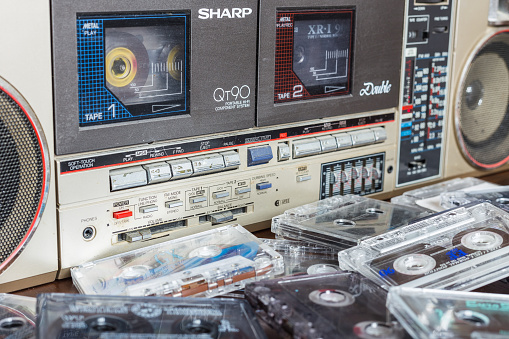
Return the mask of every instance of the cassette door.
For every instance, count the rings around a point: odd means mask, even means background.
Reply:
[[[55,278],[57,267],[57,244],[54,184],[50,163],[53,157],[51,153],[53,146],[52,94],[49,13],[49,5],[47,1],[34,1],[24,6],[17,5],[13,2],[3,2],[0,6],[0,29],[10,34],[3,34],[1,39],[0,62],[0,235],[0,292],[11,291],[51,281]]]
[[[462,175],[481,175],[487,171],[493,172],[508,168],[509,154],[509,131],[507,127],[509,122],[509,21],[496,20],[497,12],[503,16],[503,12],[499,12],[498,1],[480,0],[460,0],[457,5],[455,35],[454,56],[452,74],[452,84],[450,88],[448,137],[446,159],[446,177]],[[494,12],[494,17],[490,16],[490,12]]]

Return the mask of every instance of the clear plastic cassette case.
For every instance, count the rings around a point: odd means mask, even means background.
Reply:
[[[405,192],[402,195],[391,198],[391,203],[408,206],[419,207],[429,211],[436,212],[442,211],[445,209],[440,206],[440,194],[448,192],[453,192],[463,190],[471,190],[491,188],[497,186],[483,180],[471,177],[464,178],[457,178]]]
[[[336,273],[307,276],[287,277],[280,279],[261,281],[247,285],[245,290],[246,298],[264,321],[281,333],[296,338],[394,338],[405,338],[405,332],[397,322],[387,322],[388,313],[386,307],[387,292],[361,275],[353,272]]]
[[[507,338],[509,334],[509,295],[468,292],[448,291],[429,289],[412,288],[400,286],[401,287],[390,287],[387,304],[390,311],[413,337],[425,339],[432,338]]]
[[[272,232],[279,236],[304,241],[339,250],[345,249],[357,245],[359,241],[365,238],[376,236],[395,228],[405,225],[414,220],[425,216],[429,213],[417,208],[397,205],[382,201],[353,195],[336,196],[288,210],[283,214],[272,219]]]
[[[34,298],[10,294],[0,293],[0,339],[30,339],[35,338],[36,314],[36,299]]]
[[[325,247],[300,241],[281,239],[262,239],[264,243],[271,247],[283,256],[285,269],[284,270],[284,276],[294,275],[330,273],[340,271],[337,256],[337,250],[329,247]]]
[[[358,271],[387,289],[391,286],[403,285],[410,287],[416,287],[468,291],[488,284],[509,275],[509,213],[489,203],[475,203],[442,212],[379,236],[362,241],[358,246],[339,252],[340,268]]]
[[[143,297],[108,296],[86,296],[74,294],[39,294],[37,301],[38,316],[37,325],[38,338],[54,338],[81,339],[86,338],[119,339],[131,338],[142,339],[149,338],[170,339],[177,338],[181,339],[232,338],[267,338],[257,319],[251,307],[245,300],[229,299]]]
[[[237,225],[227,225],[219,228],[117,255],[78,266],[71,270],[73,282],[82,294],[99,294],[145,296],[149,295],[186,296],[213,296],[227,293],[242,288],[248,282],[269,278],[282,274],[284,269],[282,256],[241,226]]]
[[[463,205],[473,202],[478,201],[490,202],[504,209],[509,209],[509,186],[501,186],[499,187],[493,188],[485,190],[470,192],[462,192],[464,191],[445,193],[441,194],[441,203],[442,207],[447,208],[452,208]]]

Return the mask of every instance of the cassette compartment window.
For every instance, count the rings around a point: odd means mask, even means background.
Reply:
[[[276,40],[274,102],[279,103],[333,96],[346,95],[351,93],[351,72],[354,25],[354,9],[349,9],[335,10],[278,10],[276,18]]]
[[[77,22],[78,68],[79,126],[83,127],[109,123],[116,123],[172,115],[189,114],[189,50],[190,14],[186,12],[159,14],[91,15],[78,15]]]

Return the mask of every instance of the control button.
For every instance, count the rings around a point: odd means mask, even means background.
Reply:
[[[165,204],[166,207],[169,208],[173,208],[180,207],[184,205],[184,202],[180,200],[173,200],[171,201],[167,201]]]
[[[371,174],[372,180],[379,180],[381,177],[381,172],[380,170],[376,168],[372,168],[371,172],[372,172]]]
[[[387,140],[387,133],[384,127],[377,127],[371,129],[374,134],[375,138],[375,143],[380,143],[386,140]]]
[[[363,179],[369,179],[370,175],[371,177],[371,172],[368,168],[364,167],[361,170],[362,175],[361,173]]]
[[[230,194],[230,193],[226,191],[222,191],[220,192],[214,192],[212,195],[214,199],[219,199],[228,197]]]
[[[147,171],[148,182],[150,184],[162,182],[170,180],[172,176],[171,171],[170,165],[165,162],[159,162],[145,165],[142,166]]]
[[[141,241],[143,238],[140,232],[136,231],[132,231],[134,232],[130,232],[126,233],[126,241],[131,243],[134,242]]]
[[[124,168],[119,169],[111,170],[109,176],[110,174],[111,191],[113,191],[147,185],[147,175],[145,169],[141,166],[134,166],[130,167]]]
[[[214,224],[222,223],[228,221],[233,220],[233,213],[230,211],[226,211],[224,212],[216,213],[209,215],[210,221]]]
[[[148,206],[143,206],[139,207],[139,211],[142,213],[150,213],[158,211],[158,206],[156,205],[146,205]]]
[[[223,156],[225,167],[226,168],[231,169],[239,167],[241,164],[240,156],[237,151],[229,151],[220,153],[221,156]]]
[[[273,157],[272,150],[270,146],[271,145],[263,145],[265,146],[260,146],[248,148],[247,150],[248,154],[247,153],[248,161],[248,166],[253,166],[268,163]]]
[[[351,178],[354,180],[358,179],[360,176],[359,170],[356,168],[352,168],[351,171]]]
[[[328,152],[336,150],[338,148],[336,140],[336,138],[331,135],[326,135],[328,136],[323,136],[316,138],[320,141],[322,152]]]
[[[286,143],[279,143],[277,147],[278,147],[278,161],[283,161],[288,160],[291,156],[290,148],[288,144]]]
[[[239,195],[251,192],[251,188],[249,187],[239,187],[241,188],[236,188],[235,190],[235,194],[238,195]]]
[[[191,176],[193,173],[192,165],[190,161],[187,159],[179,159],[177,160],[167,161],[171,168],[173,176],[172,179],[176,179],[185,178]]]
[[[351,136],[347,133],[341,133],[333,135],[336,139],[337,145],[337,149],[341,150],[344,149],[351,148],[353,145]]]
[[[335,174],[336,182],[343,183],[343,184],[348,182],[350,180],[348,175],[345,171],[341,171],[340,173]]]
[[[352,138],[353,147],[357,147],[371,144],[375,143],[375,136],[372,130],[368,129],[364,129],[366,130],[361,130],[349,132]]]
[[[123,211],[119,211],[113,212],[113,218],[117,219],[121,219],[129,217],[131,217],[133,214],[131,210],[121,210]]]
[[[151,231],[148,229],[143,229],[138,232],[141,234],[142,237],[142,240],[146,240],[151,239]]]
[[[269,182],[263,182],[261,183],[257,183],[256,185],[256,189],[259,190],[263,190],[268,189],[272,187],[272,184]]]
[[[204,196],[198,196],[190,198],[190,202],[193,203],[199,203],[207,201],[207,198]]]
[[[295,141],[293,143],[293,157],[296,158],[313,155],[318,154],[321,152],[321,144],[319,140],[314,138],[308,138],[310,139],[306,139]]]
[[[312,179],[311,175],[301,175],[296,177],[297,181],[297,182],[301,182],[308,181]]]
[[[195,175],[205,173],[205,172],[209,173],[222,171],[225,167],[223,156],[219,154],[210,154],[208,155],[198,156],[187,158],[191,161],[194,172]]]

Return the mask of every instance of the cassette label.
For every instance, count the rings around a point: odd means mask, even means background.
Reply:
[[[350,9],[340,10],[308,11],[278,11],[276,18],[276,56],[274,102],[278,103],[349,94],[351,90],[351,70],[353,43],[353,30],[354,10]]]
[[[79,15],[77,21],[79,117],[79,126],[83,127],[100,124],[137,120],[170,115],[189,113],[189,12],[176,12],[176,13],[136,15]]]

